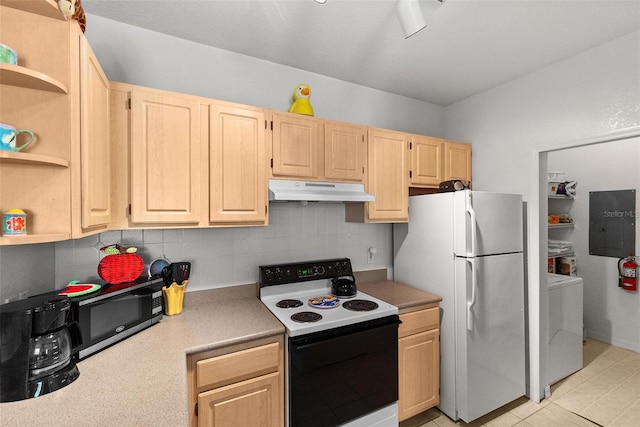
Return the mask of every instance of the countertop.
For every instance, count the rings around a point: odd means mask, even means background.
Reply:
[[[284,334],[284,326],[266,309],[257,296],[257,287],[253,284],[186,293],[183,311],[180,315],[163,317],[161,322],[78,363],[80,375],[74,382],[60,390],[37,398],[14,402],[0,403],[0,426],[34,426],[38,425],[71,426],[188,426],[187,355]],[[358,280],[358,289],[399,307],[401,314],[415,307],[439,303],[441,297],[369,273]]]
[[[40,425],[63,426],[188,426],[187,379],[187,355],[285,333],[284,328],[258,299],[256,285],[244,285],[186,293],[183,311],[180,315],[164,316],[161,322],[78,363],[80,375],[73,383],[57,391],[37,398],[14,402],[0,403],[0,426],[33,426]]]
[[[400,313],[411,311],[412,309],[427,305],[434,305],[438,303],[443,299],[440,296],[415,288],[400,282],[385,280],[375,280],[363,282],[359,281],[357,283],[358,290],[371,295],[398,307]]]

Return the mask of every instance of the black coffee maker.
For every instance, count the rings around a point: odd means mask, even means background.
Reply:
[[[47,294],[0,305],[0,402],[16,401],[39,396],[55,391],[73,382],[80,374],[73,358],[74,352],[81,344],[80,330],[75,323],[69,323],[68,319],[71,303],[68,297],[54,294]]]

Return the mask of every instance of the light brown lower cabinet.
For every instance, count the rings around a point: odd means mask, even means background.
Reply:
[[[198,394],[198,426],[279,426],[279,420],[277,415],[279,411],[278,399],[274,394],[279,388],[280,373],[276,372],[239,383]]]
[[[399,390],[398,413],[400,422],[439,404],[439,372],[440,368],[439,347],[439,309],[437,305],[429,308],[421,309],[400,315],[401,324],[399,328]]]
[[[225,427],[246,426],[279,427],[284,425],[284,378],[283,337],[275,337],[227,348],[214,350],[188,356],[188,377],[191,426],[206,426]]]

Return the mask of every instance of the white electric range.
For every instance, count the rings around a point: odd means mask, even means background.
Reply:
[[[285,370],[287,426],[324,427],[340,425],[352,427],[397,426],[398,370],[398,308],[363,292],[356,291],[343,298],[332,295],[332,280],[347,278],[355,284],[350,259],[335,259],[260,266],[260,299],[286,328],[286,357]]]

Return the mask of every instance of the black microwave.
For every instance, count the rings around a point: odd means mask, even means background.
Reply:
[[[82,338],[82,344],[75,356],[78,359],[83,359],[132,335],[157,323],[161,320],[163,312],[162,278],[150,279],[145,278],[143,282],[137,282],[117,285],[113,284],[104,285],[98,294],[93,294],[72,298],[71,317],[78,324]]]

